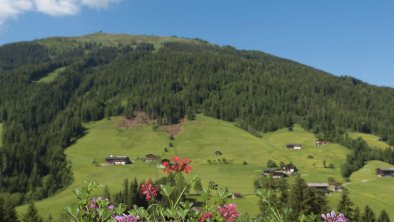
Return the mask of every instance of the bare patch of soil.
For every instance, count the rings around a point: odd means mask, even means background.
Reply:
[[[150,124],[155,125],[157,124],[157,120],[149,118],[149,116],[144,112],[134,112],[134,117],[130,119],[126,118],[125,117],[120,120],[117,126],[117,127],[121,129],[132,128],[144,125]],[[183,124],[188,120],[184,117],[180,122],[176,124],[166,125],[156,126],[156,129],[161,131],[166,132],[172,137],[175,138],[176,135],[182,131]]]
[[[130,119],[126,118],[122,118],[118,124],[117,128],[131,128],[140,126],[148,124],[152,122],[154,122],[154,120],[151,120],[147,114],[143,112],[135,112],[134,115],[134,117]]]
[[[186,118],[183,118],[180,122],[176,124],[166,125],[161,126],[158,128],[159,130],[167,132],[170,136],[175,138],[177,134],[181,132],[183,127],[183,126],[187,120]]]

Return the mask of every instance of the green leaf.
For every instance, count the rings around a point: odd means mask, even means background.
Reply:
[[[161,184],[160,187],[163,192],[163,195],[166,197],[170,197],[170,196],[172,193],[174,189],[171,185],[165,185]]]

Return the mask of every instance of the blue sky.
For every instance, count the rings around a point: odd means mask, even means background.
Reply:
[[[114,33],[147,34],[169,36],[174,35],[182,37],[197,37],[219,45],[232,45],[241,49],[256,49],[303,63],[336,75],[350,75],[372,84],[394,87],[394,1],[390,0],[328,0],[226,0],[98,0],[0,0],[0,44],[53,36],[77,36],[99,31]],[[59,1],[64,5],[58,6]],[[14,4],[19,1],[19,5]]]

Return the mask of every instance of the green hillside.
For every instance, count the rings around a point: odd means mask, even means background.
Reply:
[[[394,178],[383,178],[375,176],[375,169],[385,167],[394,168],[394,166],[380,161],[369,161],[368,164],[358,171],[352,174],[350,179],[351,183],[344,185],[350,190],[350,196],[354,203],[360,206],[362,210],[367,203],[375,212],[375,213],[379,214],[381,209],[385,209],[389,214],[391,219],[394,220],[394,207],[393,209],[394,201]]]
[[[46,198],[70,185],[72,177],[64,157],[64,150],[70,146],[75,139],[83,135],[83,123],[102,120],[111,116],[130,116],[137,111],[142,111],[162,124],[174,124],[197,113],[235,123],[241,128],[253,134],[266,133],[266,140],[270,141],[269,132],[275,132],[294,123],[326,140],[338,143],[353,150],[343,166],[325,150],[334,144],[317,148],[311,154],[313,138],[301,142],[306,149],[296,154],[288,153],[291,161],[303,160],[299,165],[307,171],[304,176],[317,180],[323,179],[313,174],[335,176],[342,167],[341,174],[346,177],[363,166],[363,161],[376,159],[394,164],[393,150],[382,152],[368,147],[358,148],[362,141],[354,141],[342,134],[348,129],[359,132],[369,132],[387,138],[389,144],[394,144],[394,126],[387,124],[387,120],[393,119],[394,90],[369,85],[351,77],[338,77],[295,62],[253,50],[239,50],[230,46],[219,46],[200,40],[169,37],[116,35],[104,33],[96,33],[80,37],[55,37],[33,41],[8,44],[0,47],[0,120],[7,125],[1,158],[9,161],[1,163],[0,192],[21,193],[21,203],[33,196],[37,199]],[[283,141],[265,145],[276,150],[284,149],[285,143],[294,143],[298,137],[293,138],[285,133]],[[250,153],[250,166],[260,158],[247,146],[234,148],[239,154]],[[325,160],[327,165],[333,165],[334,169],[321,168]],[[278,159],[276,151],[272,151],[272,159]],[[35,153],[40,153],[42,158],[35,158]],[[36,84],[40,80],[47,84]],[[307,159],[308,154],[316,157]],[[38,171],[29,170],[36,166]],[[32,178],[33,182],[29,182],[26,178]]]
[[[183,157],[188,157],[192,160],[193,172],[199,174],[203,179],[203,183],[207,184],[210,180],[227,187],[233,192],[241,192],[245,197],[235,201],[243,213],[247,212],[253,215],[258,214],[257,199],[254,194],[253,181],[265,166],[269,159],[276,161],[293,162],[299,169],[302,176],[309,182],[327,182],[327,177],[333,177],[342,182],[338,167],[344,162],[348,149],[335,144],[315,148],[313,144],[315,137],[298,126],[291,132],[286,129],[282,129],[275,132],[266,134],[261,138],[255,137],[247,132],[236,127],[231,123],[199,115],[195,121],[186,121],[181,128],[181,132],[177,135],[174,140],[170,140],[168,134],[160,130],[153,130],[152,125],[139,126],[134,128],[120,129],[117,126],[121,118],[116,116],[110,120],[103,120],[86,124],[88,131],[87,135],[82,138],[66,150],[67,157],[71,161],[75,180],[73,184],[65,190],[50,198],[37,202],[37,206],[41,214],[47,216],[49,211],[54,217],[60,214],[65,205],[72,203],[74,199],[72,192],[73,187],[81,185],[84,180],[96,180],[103,184],[108,185],[113,193],[121,189],[123,180],[127,178],[131,179],[135,177],[142,179],[150,178],[154,179],[166,175],[153,164],[147,164],[139,160],[149,153],[154,153],[166,158],[176,155]],[[96,166],[91,162],[95,161],[102,162],[108,155],[128,155],[135,163],[128,166],[120,166],[102,167]],[[219,158],[213,153],[218,149],[224,154],[220,157],[229,160],[233,160],[233,164],[225,165],[218,164],[212,165],[208,164],[207,160],[215,160]],[[285,148],[286,143],[303,143],[303,150],[291,151]],[[322,164],[324,160],[335,165],[334,169],[323,168]],[[17,208],[20,214],[25,210],[25,206]],[[170,142],[174,144],[174,149],[167,146]],[[168,153],[163,152],[165,147],[169,149]],[[312,155],[314,159],[308,159],[307,155]],[[248,164],[244,165],[245,160]]]
[[[42,45],[52,49],[55,54],[65,51],[71,50],[79,46],[89,44],[93,47],[98,45],[101,47],[116,47],[130,45],[134,46],[142,42],[146,43],[150,43],[154,45],[156,50],[160,49],[163,43],[168,42],[180,42],[190,44],[208,44],[204,41],[193,39],[189,39],[174,37],[163,37],[147,35],[136,35],[116,34],[112,34],[100,32],[78,37],[54,37],[45,39],[37,40],[36,42]]]
[[[385,149],[391,146],[382,141],[379,141],[379,137],[375,135],[371,134],[362,133],[356,132],[352,132],[348,134],[353,138],[355,139],[359,138],[359,137],[366,141],[370,147],[372,147],[380,149]]]
[[[113,192],[120,189],[124,177],[157,178],[162,172],[153,165],[147,165],[140,160],[148,151],[167,157],[174,155],[189,156],[194,162],[195,172],[203,175],[204,183],[213,180],[228,187],[230,191],[244,193],[247,197],[237,201],[242,212],[257,213],[256,199],[253,195],[252,181],[261,171],[268,160],[292,162],[300,169],[300,174],[309,182],[326,182],[329,177],[341,181],[363,167],[366,160],[379,160],[394,164],[394,150],[388,149],[383,151],[371,148],[364,141],[348,138],[345,131],[369,132],[387,139],[387,144],[394,144],[394,126],[386,123],[394,119],[394,89],[373,86],[351,77],[338,77],[302,64],[261,52],[249,50],[239,50],[230,46],[217,46],[198,39],[184,39],[171,37],[112,35],[104,32],[80,37],[56,37],[27,42],[7,44],[0,47],[0,121],[6,125],[0,159],[7,159],[0,163],[0,192],[20,195],[20,203],[25,203],[32,199],[50,198],[38,203],[40,211],[52,209],[51,214],[58,215],[66,203],[70,203],[73,198],[70,192],[73,186],[79,186],[83,180],[91,178],[110,186]],[[167,134],[150,126],[126,129],[116,129],[120,117],[105,120],[112,116],[123,116],[132,117],[134,113],[142,111],[162,124],[176,124],[197,114],[202,114],[194,121],[186,122],[181,132],[173,142]],[[93,163],[112,155],[128,155],[137,162],[131,166],[117,167],[97,167]],[[216,149],[225,154],[221,157],[234,162],[228,165],[209,165],[208,161],[218,161],[214,153]],[[303,150],[294,151],[284,148],[287,143],[303,143]],[[318,137],[333,143],[315,148],[313,142]],[[167,153],[163,152],[171,141],[175,146]],[[336,195],[330,195],[330,205],[335,206]],[[72,169],[68,169],[65,154],[72,163]],[[294,124],[294,131],[290,132],[287,127]],[[263,134],[262,138],[251,136]],[[85,126],[88,130],[84,137]],[[38,80],[46,84],[37,84]]]

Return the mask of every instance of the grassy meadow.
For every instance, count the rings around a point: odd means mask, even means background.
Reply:
[[[240,192],[244,197],[234,201],[242,213],[248,213],[255,216],[258,212],[257,199],[254,194],[253,181],[261,172],[269,159],[279,162],[294,163],[297,167],[302,177],[309,182],[327,182],[328,177],[332,177],[343,183],[343,179],[340,175],[340,167],[349,151],[345,147],[335,144],[314,147],[315,136],[296,125],[293,131],[282,129],[275,132],[265,134],[262,138],[258,138],[238,128],[232,123],[214,119],[209,117],[198,115],[195,121],[185,121],[181,128],[180,133],[176,135],[174,140],[170,140],[168,133],[154,128],[152,125],[146,125],[123,129],[117,127],[121,117],[113,117],[109,120],[103,120],[86,124],[87,134],[66,150],[67,159],[71,161],[75,180],[72,185],[54,196],[36,203],[39,212],[45,218],[50,214],[56,218],[63,212],[64,207],[76,201],[72,191],[74,187],[81,186],[84,180],[94,180],[109,186],[111,193],[117,192],[122,188],[123,180],[127,178],[132,179],[136,177],[140,180],[149,178],[156,179],[166,175],[154,164],[143,163],[142,159],[146,154],[151,153],[159,155],[163,158],[169,158],[175,155],[182,157],[189,157],[192,161],[193,172],[201,176],[203,184],[207,185],[209,181],[213,181],[224,187],[228,187],[230,192]],[[374,191],[386,195],[383,189],[375,189],[380,180],[370,175],[369,183],[358,182],[359,175],[363,170],[352,175],[352,182],[345,185],[352,194],[352,199],[366,203],[371,203],[367,193]],[[110,155],[127,155],[136,163],[124,166],[97,166],[92,162],[104,162],[104,158]],[[300,150],[289,150],[284,147],[288,143],[300,143],[304,147]],[[208,164],[208,160],[219,162],[218,158],[226,158],[234,163],[225,165],[219,164]],[[329,195],[330,206],[335,208],[340,194]],[[393,204],[394,200],[389,200],[382,204],[378,205],[372,209],[381,209],[389,204]],[[26,206],[21,206],[17,210],[20,215],[26,210]],[[323,160],[328,166],[331,162],[334,165],[333,169],[323,167]],[[219,157],[215,155],[215,150],[220,150],[224,154]],[[362,185],[372,184],[370,188],[364,190]],[[390,180],[386,181],[384,187],[390,188]],[[163,152],[166,146],[170,152]],[[170,141],[175,147],[169,146]]]
[[[67,67],[61,67],[57,69],[50,73],[49,73],[45,76],[37,81],[37,82],[42,83],[49,83],[56,79],[66,68]]]
[[[361,138],[366,141],[369,146],[372,147],[379,149],[385,149],[391,146],[382,141],[379,141],[379,137],[375,135],[371,134],[368,134],[356,132],[352,132],[348,134],[350,135],[349,136],[354,139]]]
[[[56,51],[61,51],[68,50],[72,49],[80,44],[91,43],[95,43],[105,47],[127,45],[135,45],[142,42],[146,43],[150,43],[154,45],[156,51],[162,47],[164,42],[179,42],[191,44],[207,44],[203,42],[195,39],[190,39],[180,38],[173,36],[165,37],[161,37],[149,35],[134,35],[132,36],[124,34],[110,34],[102,32],[95,33],[79,37],[70,37],[66,38],[62,37],[55,37],[37,40],[37,44],[38,43],[55,50]]]
[[[383,167],[394,168],[394,166],[380,161],[369,161],[368,164],[358,171],[352,174],[350,178],[351,183],[345,185],[350,191],[350,196],[354,203],[356,203],[362,210],[367,203],[378,215],[381,209],[385,209],[389,214],[390,217],[393,221],[394,217],[394,177],[387,178],[377,177],[375,174],[375,169]]]

